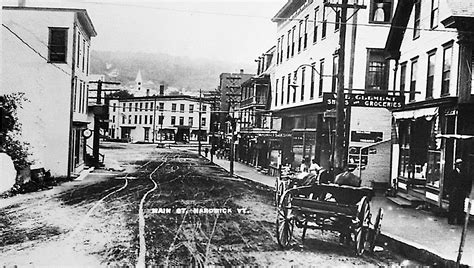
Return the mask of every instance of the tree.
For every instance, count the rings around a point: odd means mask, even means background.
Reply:
[[[114,98],[125,99],[134,97],[134,95],[130,93],[126,90],[120,90],[115,92],[114,92],[108,95],[107,94],[108,98]]]
[[[14,93],[0,96],[0,144],[8,155],[11,157],[17,170],[21,170],[29,165],[27,158],[29,154],[28,149],[29,144],[25,142],[20,141],[19,138],[21,135],[21,125],[18,120],[17,115],[17,109],[22,107],[22,103],[28,100],[24,97],[24,93]]]

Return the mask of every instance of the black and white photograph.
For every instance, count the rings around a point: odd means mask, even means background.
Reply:
[[[2,0],[0,43],[0,267],[213,267],[474,267],[474,62],[474,0],[31,0]]]

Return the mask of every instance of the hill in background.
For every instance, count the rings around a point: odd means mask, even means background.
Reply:
[[[204,59],[193,59],[186,57],[182,57],[165,54],[157,54],[137,52],[124,52],[92,51],[91,58],[91,74],[105,74],[110,81],[120,81],[124,88],[133,88],[139,69],[142,76],[144,88],[157,89],[160,84],[165,84],[166,92],[177,91],[187,94],[197,93],[201,89],[206,91],[217,88],[219,81],[219,74],[229,72],[239,72],[240,69],[244,69],[245,73],[255,73],[255,64],[250,63],[245,66],[233,63],[216,60]]]

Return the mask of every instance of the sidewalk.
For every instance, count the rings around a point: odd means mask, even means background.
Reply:
[[[375,196],[371,202],[371,212],[375,215],[379,207],[383,207],[384,215],[382,222],[382,235],[380,239],[384,247],[388,247],[392,250],[405,254],[409,257],[430,263],[436,263],[443,267],[449,266],[453,267],[456,262],[462,231],[462,226],[456,226],[448,225],[446,218],[436,216],[431,212],[409,208],[403,208],[395,204],[383,196]],[[246,165],[239,162],[234,162],[234,175],[255,181],[273,188],[275,184],[275,177],[268,176],[258,172],[255,168]],[[471,220],[467,234],[461,264],[465,264],[470,266],[474,266],[474,225]],[[213,162],[216,164],[229,171],[229,160],[217,159],[214,157]]]

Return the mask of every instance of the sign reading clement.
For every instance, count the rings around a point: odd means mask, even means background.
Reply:
[[[344,96],[345,102],[345,106],[351,105],[352,106],[367,107],[371,107],[393,109],[402,108],[404,104],[404,96],[392,96],[372,94],[353,94],[346,93]],[[336,93],[323,93],[323,101],[327,106],[332,107],[336,105]]]

